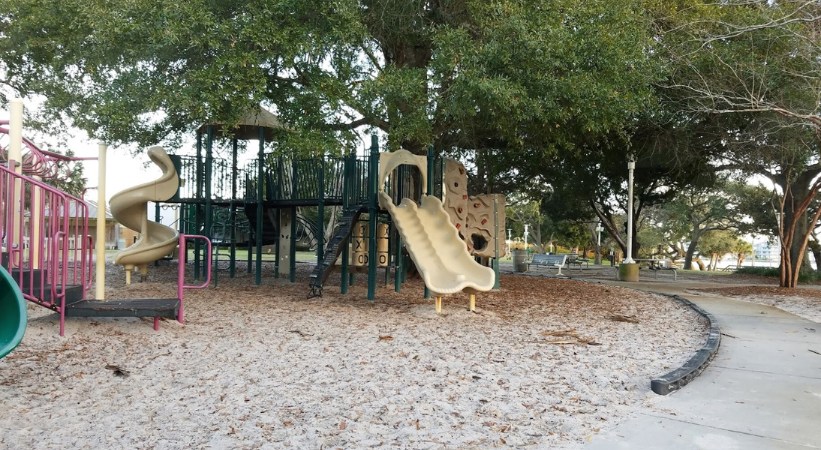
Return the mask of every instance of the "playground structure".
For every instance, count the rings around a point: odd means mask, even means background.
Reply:
[[[115,258],[115,263],[124,266],[126,273],[126,284],[130,284],[131,273],[134,268],[139,268],[144,279],[147,274],[147,265],[172,253],[177,245],[179,237],[177,230],[159,223],[147,220],[147,202],[167,201],[178,191],[179,179],[174,165],[162,147],[152,147],[147,152],[149,157],[162,171],[162,175],[159,179],[119,192],[110,199],[110,206],[114,220],[131,229],[139,232],[139,239],[129,247],[119,252]]]
[[[21,100],[11,102],[11,121],[0,123],[0,135],[7,138],[0,152],[4,164],[0,165],[0,235],[2,239],[2,266],[19,289],[23,299],[54,311],[59,315],[59,333],[65,335],[65,317],[154,317],[154,329],[158,328],[160,318],[173,318],[184,321],[183,294],[185,289],[201,288],[208,284],[210,267],[203,285],[190,285],[185,282],[184,264],[179,264],[177,298],[163,299],[106,300],[100,295],[95,299],[88,299],[89,289],[93,279],[92,270],[95,244],[89,233],[89,210],[85,202],[64,192],[47,183],[57,174],[57,160],[72,160],[62,155],[44,151],[22,136],[23,106]],[[186,250],[193,241],[210,249],[210,241],[199,235],[180,235],[178,241],[180,261],[185,261]],[[97,249],[97,286],[104,285],[104,253],[102,244]],[[25,321],[10,321],[0,322],[0,327],[25,327]],[[98,208],[98,223],[102,224],[105,220],[104,208]],[[10,330],[15,336],[20,330]],[[205,259],[210,261],[210,250]]]
[[[297,157],[285,154],[273,148],[278,134],[287,132],[272,113],[260,109],[244,116],[237,125],[211,124],[198,128],[196,156],[170,155],[181,177],[181,189],[168,203],[179,203],[181,212],[178,225],[181,234],[196,230],[228,250],[227,270],[232,278],[236,275],[236,250],[247,249],[247,272],[254,272],[255,284],[261,284],[263,253],[273,254],[273,275],[296,281],[296,250],[302,236],[308,236],[316,255],[316,263],[310,276],[308,297],[321,296],[330,274],[340,271],[340,291],[346,294],[356,272],[367,272],[368,300],[374,300],[378,269],[385,269],[384,284],[393,273],[394,287],[398,292],[407,276],[410,263],[403,251],[403,240],[394,217],[380,207],[378,191],[383,183],[389,184],[394,204],[400,204],[403,198],[412,196],[421,187],[414,178],[424,165],[429,194],[441,199],[448,188],[443,179],[443,169],[447,159],[435,155],[431,147],[423,164],[401,165],[380,180],[379,172],[380,150],[374,135],[367,153],[361,156],[351,153],[341,156],[326,152],[316,152],[314,157]],[[465,192],[465,218],[454,226],[470,232],[468,248],[478,247],[473,242],[483,242],[480,255],[498,274],[498,260],[503,254],[504,206],[504,196],[484,196],[469,200]],[[256,147],[255,159],[240,167],[238,151],[241,141],[257,141],[243,145],[247,150]],[[195,275],[202,263],[195,255]],[[221,151],[230,153],[229,157],[217,157]],[[160,221],[160,209],[158,205],[155,218]]]
[[[183,290],[207,286],[210,280],[213,254],[209,237],[230,248],[229,271],[235,276],[236,249],[243,244],[248,247],[248,271],[255,270],[255,283],[261,283],[263,245],[273,247],[275,276],[285,275],[295,282],[297,235],[309,235],[316,248],[317,262],[310,277],[310,296],[320,295],[330,273],[339,268],[341,293],[346,293],[355,272],[367,271],[368,300],[374,300],[378,267],[385,268],[385,285],[392,271],[395,289],[399,291],[410,266],[403,252],[403,240],[416,249],[421,235],[430,239],[433,229],[420,234],[399,230],[405,216],[427,223],[432,220],[450,224],[439,200],[437,208],[431,201],[444,195],[443,158],[435,156],[432,148],[413,165],[401,164],[379,177],[380,150],[374,135],[368,155],[327,156],[299,159],[264,150],[266,142],[274,142],[279,125],[273,115],[262,110],[247,116],[239,126],[227,128],[219,124],[203,126],[197,134],[197,157],[170,155],[153,148],[149,156],[164,171],[160,179],[121,192],[112,199],[113,212],[125,225],[142,231],[140,241],[116,258],[125,268],[139,267],[144,276],[150,262],[179,248],[178,296],[174,299],[104,300],[101,264],[97,264],[97,299],[87,299],[91,282],[94,242],[88,232],[88,208],[84,202],[49,185],[47,177],[56,174],[54,161],[63,156],[42,151],[22,136],[22,112],[15,125],[0,130],[9,135],[9,144],[2,149],[6,164],[0,167],[0,232],[4,238],[3,265],[20,288],[24,299],[59,313],[61,336],[65,331],[65,317],[154,317],[155,329],[161,317],[184,321]],[[439,265],[448,267],[461,287],[432,277],[431,260],[423,258],[419,252],[409,252],[429,286],[424,295],[437,294],[437,310],[441,309],[441,295],[463,290],[471,293],[491,287],[498,278],[492,270],[474,264],[458,232],[447,235],[448,248],[459,251],[437,256]],[[181,215],[177,230],[153,226],[147,218],[146,202],[156,201],[158,217],[161,202],[180,205]],[[415,214],[401,213],[403,198],[412,197],[422,188],[413,170],[422,173],[428,199]],[[256,159],[241,172],[238,166],[238,140],[256,139],[259,145]],[[216,133],[232,135],[232,160],[230,164],[213,157]],[[364,221],[366,231],[358,237],[368,252],[360,254],[363,266],[351,264],[353,230],[358,221]],[[185,285],[183,261],[192,262],[194,279],[207,278],[203,285]],[[393,215],[378,206],[386,185],[391,189],[390,205],[400,204]],[[499,248],[491,262],[498,275]],[[315,217],[303,213],[299,208],[315,208]],[[218,211],[225,218],[222,224],[215,223]],[[494,223],[491,229],[504,230],[504,224]],[[96,260],[105,261],[100,249]],[[28,153],[21,152],[23,142]],[[495,220],[504,215],[492,214]]]
[[[476,262],[471,255],[466,244],[461,239],[457,228],[452,222],[440,199],[427,194],[426,156],[416,156],[404,150],[391,153],[381,154],[379,176],[381,181],[397,167],[404,164],[415,165],[419,168],[422,175],[421,205],[417,206],[416,202],[407,197],[403,198],[399,206],[396,206],[390,196],[384,192],[384,184],[380,183],[379,198],[379,205],[390,213],[410,255],[421,275],[427,288],[436,294],[436,311],[441,312],[442,295],[466,291],[470,294],[470,311],[475,310],[475,292],[491,290],[495,284],[496,275],[493,270]]]
[[[498,259],[505,256],[507,248],[504,244],[505,204],[505,197],[501,194],[486,194],[475,196],[469,196],[467,189],[468,182],[465,167],[461,162],[451,159],[445,159],[444,182],[446,188],[443,205],[452,222],[463,237],[471,254],[475,256]]]

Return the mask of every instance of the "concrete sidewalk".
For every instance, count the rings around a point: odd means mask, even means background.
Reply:
[[[703,373],[683,388],[659,399],[649,408],[622,423],[613,430],[596,436],[584,449],[795,449],[821,448],[821,324],[803,319],[775,308],[708,294],[691,292],[687,289],[720,285],[715,283],[657,280],[635,283],[598,280],[605,283],[654,292],[680,295],[712,314],[718,320],[722,335],[721,345],[715,358]]]

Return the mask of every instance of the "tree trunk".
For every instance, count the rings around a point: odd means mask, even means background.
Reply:
[[[692,270],[692,263],[694,260],[694,256],[697,245],[697,239],[693,239],[690,243],[687,248],[685,255],[685,258],[683,268],[685,270]]]
[[[818,174],[812,171],[803,173],[791,183],[782,182],[781,185],[784,189],[781,207],[781,220],[779,224],[779,234],[781,250],[780,287],[793,288],[797,286],[799,276],[804,260],[812,228],[807,225],[817,223],[821,214],[821,208],[817,209],[808,221],[808,209],[811,202],[816,196],[821,185],[818,180],[813,181]]]

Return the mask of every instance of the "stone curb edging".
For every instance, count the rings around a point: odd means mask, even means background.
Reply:
[[[705,318],[709,324],[709,330],[707,340],[703,347],[697,351],[694,355],[679,368],[651,380],[651,390],[660,395],[666,395],[681,388],[697,377],[709,364],[715,356],[720,345],[721,333],[715,317],[692,302],[678,295],[658,294],[667,296],[689,307]]]

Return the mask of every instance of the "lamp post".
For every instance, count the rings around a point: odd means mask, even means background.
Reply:
[[[530,225],[526,224],[524,226],[524,236],[525,251],[527,251],[528,247],[527,243],[528,241],[529,230],[529,226]]]
[[[625,264],[630,264],[634,263],[632,256],[633,224],[633,176],[635,168],[635,160],[632,154],[628,158],[628,195],[627,218],[627,234],[626,253],[626,257],[623,262]]]
[[[512,239],[511,237],[512,229],[507,229],[506,252],[509,256],[511,253],[511,249]]]
[[[599,221],[595,229],[597,233],[596,251],[595,264],[600,266],[601,262],[601,234],[604,229],[602,226],[601,221]]]

